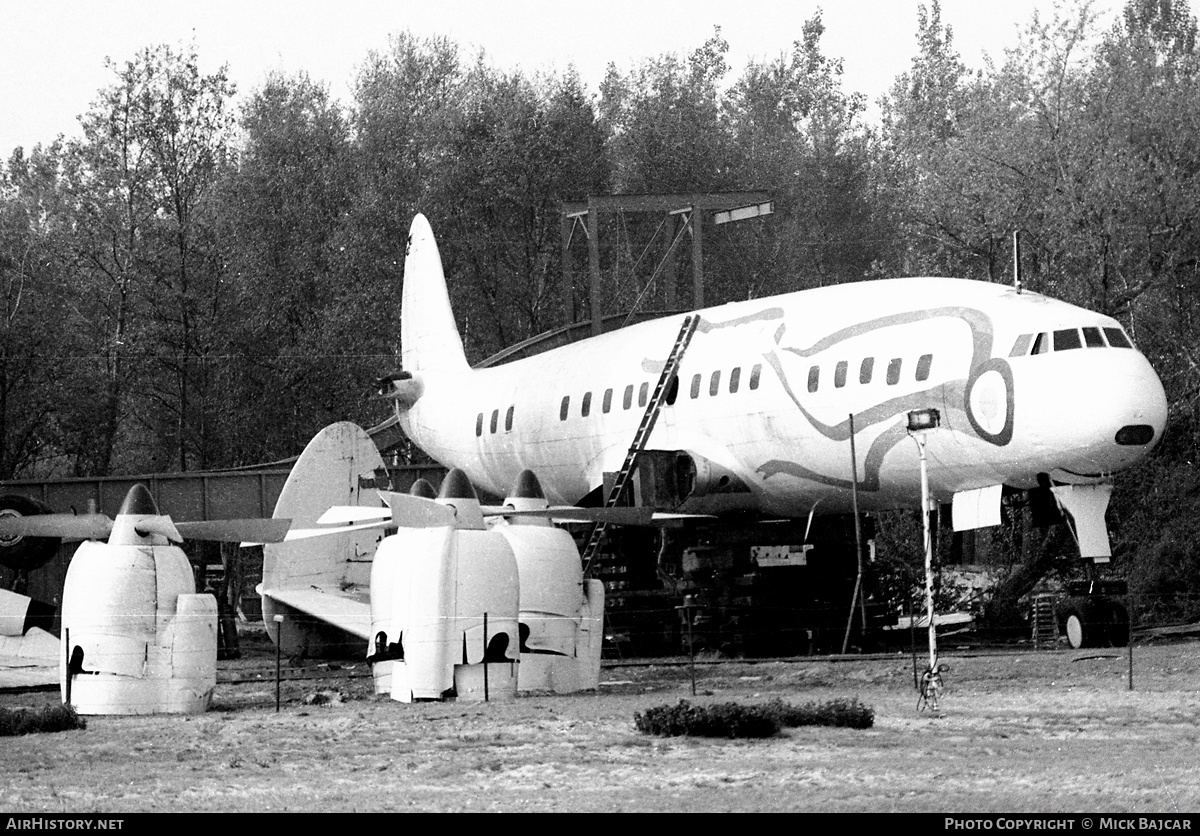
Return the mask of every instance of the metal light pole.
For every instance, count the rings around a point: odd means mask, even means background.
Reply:
[[[932,551],[932,539],[929,521],[929,494],[926,456],[925,452],[926,440],[924,431],[913,434],[919,447],[922,508],[923,538],[927,616],[929,620],[928,629],[928,638],[931,669],[935,668],[937,660],[936,633],[934,618]]]
[[[918,445],[920,464],[921,505],[924,540],[924,552],[929,651],[929,666],[924,682],[933,686],[932,693],[927,693],[924,686],[922,696],[928,700],[933,709],[937,710],[937,692],[940,688],[940,674],[938,669],[936,635],[934,619],[932,549],[932,539],[929,521],[929,509],[930,505],[926,453],[926,434],[940,425],[940,412],[935,409],[912,410],[908,414],[908,431]]]
[[[282,635],[284,616],[280,614],[273,616],[273,621],[276,625],[275,679],[276,691],[276,713],[280,712],[281,698],[281,653]]]

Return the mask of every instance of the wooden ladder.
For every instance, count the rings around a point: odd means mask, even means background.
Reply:
[[[1052,648],[1057,645],[1059,635],[1057,621],[1055,617],[1055,602],[1057,596],[1051,593],[1042,593],[1033,596],[1031,604],[1032,608],[1032,637],[1035,649],[1040,649],[1044,646]]]
[[[626,456],[603,507],[611,508],[617,505],[636,466],[638,458],[645,448],[662,406],[677,377],[681,360],[697,328],[699,321],[699,315],[690,315],[685,318],[655,387],[647,403],[645,411]],[[585,572],[599,550],[607,528],[607,521],[598,521],[593,527],[582,557]]]

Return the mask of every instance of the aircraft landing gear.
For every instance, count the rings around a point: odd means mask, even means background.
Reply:
[[[1075,649],[1099,647],[1125,647],[1128,641],[1130,624],[1128,611],[1122,602],[1090,590],[1084,594],[1072,596],[1064,602],[1060,616],[1063,631],[1071,648]]]

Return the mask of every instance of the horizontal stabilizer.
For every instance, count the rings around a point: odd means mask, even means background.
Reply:
[[[368,641],[371,637],[371,616],[369,599],[335,590],[316,587],[264,590],[260,586],[258,591],[261,595],[320,620]]]

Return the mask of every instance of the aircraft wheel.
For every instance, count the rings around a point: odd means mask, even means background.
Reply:
[[[1065,620],[1065,632],[1069,644],[1073,649],[1077,649],[1087,646],[1086,640],[1090,638],[1090,629],[1087,628],[1080,614],[1077,611],[1073,610],[1067,613]]]
[[[1069,644],[1074,649],[1108,646],[1121,647],[1126,645],[1129,633],[1129,618],[1127,610],[1120,602],[1105,599],[1091,600],[1076,600],[1068,605],[1063,615],[1063,629]]]
[[[50,537],[31,537],[19,534],[12,536],[0,536],[0,564],[19,571],[36,568],[47,562],[56,552],[61,542],[60,538]],[[0,517],[20,517],[48,513],[51,509],[40,502],[22,495],[11,494],[0,496]]]
[[[1069,645],[1074,649],[1097,647],[1105,641],[1107,631],[1104,625],[1105,620],[1095,601],[1077,599],[1068,605],[1063,617],[1063,626]]]

